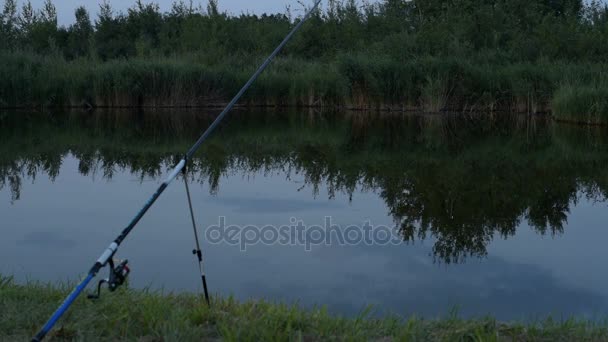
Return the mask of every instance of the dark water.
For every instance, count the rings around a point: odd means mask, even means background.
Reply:
[[[314,246],[259,243],[242,250],[236,245],[203,243],[211,291],[243,299],[258,298],[295,303],[305,306],[326,305],[330,311],[352,316],[371,303],[379,313],[414,314],[430,318],[446,315],[455,308],[464,317],[492,314],[500,319],[527,320],[552,317],[601,318],[608,313],[607,225],[608,163],[607,130],[558,125],[542,118],[502,117],[491,120],[392,115],[317,113],[265,113],[243,112],[234,114],[198,155],[189,171],[193,199],[201,234],[223,216],[229,225],[288,225],[295,219],[307,225],[323,225],[327,216],[341,229],[366,223],[395,227],[400,243],[319,244]],[[0,273],[14,275],[20,281],[75,281],[111,242],[164,179],[175,162],[213,118],[212,113],[188,112],[108,113],[1,113],[0,123]],[[194,245],[182,179],[176,180],[121,248],[119,255],[132,261],[131,286],[159,288],[170,291],[200,291],[196,264],[191,252]]]

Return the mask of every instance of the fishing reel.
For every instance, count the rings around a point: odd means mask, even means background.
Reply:
[[[130,269],[128,265],[128,260],[120,261],[115,267],[114,259],[108,260],[110,273],[109,278],[103,279],[99,281],[96,294],[89,294],[87,299],[99,299],[101,294],[101,286],[104,284],[108,284],[108,288],[110,292],[116,291],[120,286],[124,284],[130,272]]]

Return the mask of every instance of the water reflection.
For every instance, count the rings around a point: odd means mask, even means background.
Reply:
[[[213,194],[221,190],[221,176],[232,174],[280,173],[288,177],[303,176],[302,188],[312,187],[314,196],[320,196],[319,188],[327,188],[330,199],[340,191],[351,198],[361,189],[378,192],[406,241],[434,239],[433,254],[436,262],[459,263],[470,257],[486,257],[488,244],[498,236],[511,238],[522,223],[526,223],[539,234],[558,235],[564,232],[570,210],[581,198],[591,201],[605,201],[608,193],[608,136],[603,128],[585,128],[556,125],[545,119],[507,116],[490,120],[471,117],[428,117],[409,115],[346,113],[311,113],[307,114],[242,112],[234,115],[199,153],[189,169],[190,178],[208,187]],[[72,155],[78,160],[78,171],[83,175],[109,180],[118,172],[128,171],[140,179],[159,178],[180,159],[180,155],[213,119],[213,115],[191,112],[121,112],[69,113],[51,114],[13,113],[0,116],[0,189],[8,187],[12,202],[20,200],[22,183],[34,181],[40,173],[52,180],[57,177],[65,156]],[[275,210],[297,210],[300,203],[258,203],[254,211]],[[22,243],[34,243],[45,236],[33,236]],[[70,241],[55,240],[63,245]]]

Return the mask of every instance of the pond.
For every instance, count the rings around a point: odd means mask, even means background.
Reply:
[[[608,314],[607,257],[608,136],[605,129],[563,125],[541,117],[497,115],[483,119],[473,116],[266,111],[235,111],[190,163],[187,172],[211,293],[243,300],[264,299],[307,307],[326,306],[329,312],[352,317],[371,305],[375,314],[415,315],[430,318],[444,317],[456,311],[462,318],[490,315],[502,320],[533,320],[551,317],[603,318]],[[141,207],[217,113],[202,110],[142,111],[112,111],[48,113],[0,112],[0,274],[13,275],[19,281],[65,282],[78,280]],[[174,292],[201,292],[197,263],[192,254],[194,241],[182,176],[171,185],[122,246],[117,256],[129,259],[132,270],[129,286]]]

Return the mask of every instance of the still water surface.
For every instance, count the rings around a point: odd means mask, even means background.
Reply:
[[[289,225],[293,217],[307,225],[322,225],[328,215],[337,226],[372,224],[396,227],[402,244],[315,245],[308,252],[303,245],[256,244],[243,251],[237,246],[202,241],[211,291],[244,300],[262,298],[305,306],[326,305],[331,312],[352,316],[371,303],[379,314],[419,315],[429,318],[448,315],[455,307],[463,317],[476,317],[490,314],[500,319],[532,320],[549,316],[599,318],[608,314],[607,221],[608,167],[608,138],[605,130],[558,125],[543,119],[512,117],[491,120],[394,115],[315,113],[236,113],[198,155],[188,175],[201,234],[223,216],[230,225]],[[32,113],[0,113],[0,273],[14,275],[18,281],[69,281],[81,276],[155,190],[183,151],[212,120],[213,114],[190,112]],[[131,287],[200,292],[196,264],[191,252],[194,246],[183,184],[180,178],[166,192],[120,249],[119,256],[131,260]]]

